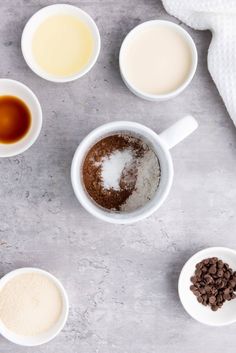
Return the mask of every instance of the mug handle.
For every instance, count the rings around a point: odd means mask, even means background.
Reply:
[[[175,123],[170,127],[162,132],[159,136],[163,142],[164,142],[168,149],[170,149],[176,145],[180,142],[197,129],[198,125],[198,123],[194,117],[190,115],[188,115],[181,119]]]

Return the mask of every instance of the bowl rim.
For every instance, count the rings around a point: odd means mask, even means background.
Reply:
[[[98,58],[100,52],[101,46],[101,39],[99,31],[97,26],[95,22],[91,16],[85,11],[78,7],[74,5],[62,3],[63,4],[54,4],[43,7],[37,11],[30,17],[26,23],[22,33],[21,40],[21,50],[24,58],[27,64],[32,71],[40,77],[48,81],[56,83],[62,83],[71,82],[76,80],[82,77],[92,69],[96,62]],[[59,77],[51,75],[42,69],[41,71],[37,64],[33,65],[32,61],[28,54],[29,50],[27,46],[26,36],[27,32],[31,30],[30,26],[39,16],[43,16],[47,17],[47,12],[51,10],[55,9],[55,15],[58,10],[69,9],[75,13],[75,15],[78,14],[82,15],[83,17],[87,19],[87,25],[93,29],[95,45],[96,49],[93,54],[91,58],[90,63],[80,71],[72,75],[63,77]]]
[[[57,329],[46,338],[42,339],[42,338],[34,342],[34,343],[27,341],[27,336],[23,336],[17,335],[12,332],[5,327],[5,326],[1,321],[0,330],[0,334],[9,341],[18,345],[23,346],[33,347],[34,346],[38,346],[48,342],[55,338],[61,331],[65,325],[68,318],[69,310],[69,301],[67,293],[64,287],[60,281],[53,275],[49,272],[45,270],[39,268],[33,267],[21,267],[23,268],[18,268],[11,271],[5,274],[0,280],[0,290],[11,280],[16,277],[22,274],[31,273],[38,273],[43,275],[50,279],[56,286],[58,288],[62,298],[63,305],[62,312],[63,316],[60,318],[61,322]],[[18,342],[17,336],[22,337],[22,340]],[[6,332],[2,329],[6,328]],[[21,341],[25,340],[24,342]]]
[[[189,85],[193,78],[195,74],[197,68],[198,60],[198,55],[195,43],[193,39],[189,33],[183,28],[179,25],[173,22],[168,20],[164,20],[154,19],[155,20],[150,20],[143,22],[136,26],[128,33],[124,39],[120,48],[119,57],[119,65],[121,76],[123,80],[126,85],[131,91],[133,93],[139,97],[147,100],[154,101],[158,101],[171,99],[181,93]],[[188,43],[192,53],[192,66],[186,79],[178,88],[174,90],[169,93],[161,94],[151,94],[143,91],[134,86],[129,80],[126,76],[122,67],[122,56],[129,38],[144,27],[152,26],[155,25],[162,25],[175,28],[179,32],[180,32]]]
[[[201,250],[195,253],[186,261],[181,270],[179,275],[178,284],[178,293],[180,301],[186,312],[195,320],[207,326],[217,327],[226,326],[232,324],[236,322],[236,313],[235,315],[235,319],[224,321],[226,322],[220,323],[210,323],[195,317],[193,313],[189,311],[185,304],[184,297],[183,299],[182,292],[182,281],[184,277],[185,279],[185,270],[190,266],[192,262],[196,259],[196,264],[199,260],[199,255],[204,255],[206,252],[206,256],[209,257],[209,252],[212,252],[212,256],[213,256],[215,252],[229,253],[234,256],[236,261],[236,250],[230,248],[218,246],[214,246],[216,247],[208,247]]]

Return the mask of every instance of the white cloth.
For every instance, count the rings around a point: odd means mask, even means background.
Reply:
[[[208,52],[208,69],[217,87],[219,92],[223,99],[227,109],[235,125],[236,125],[236,0],[162,0],[165,8],[167,12],[193,28],[199,30],[204,30],[209,29],[212,33],[212,38]]]

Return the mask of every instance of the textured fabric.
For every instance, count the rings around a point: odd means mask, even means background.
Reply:
[[[223,99],[227,109],[236,126],[236,0],[163,0],[164,6],[167,12],[193,28],[199,30],[204,30],[209,29],[212,33],[212,40],[208,52],[208,69],[217,87],[219,92]]]

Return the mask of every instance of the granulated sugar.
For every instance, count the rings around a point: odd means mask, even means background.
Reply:
[[[110,136],[104,138],[95,144],[87,153],[83,166],[83,179],[86,190],[93,200],[99,205],[106,209],[127,212],[133,211],[147,203],[154,195],[159,185],[161,172],[158,158],[150,146],[141,139],[124,133]]]
[[[48,278],[44,275],[36,273],[27,273],[23,274],[20,274],[7,282],[0,292],[0,317],[3,324],[12,332],[19,335],[28,336],[35,336],[43,333],[49,330],[57,323],[62,311],[62,299],[59,291],[55,284]]]
[[[127,149],[120,151],[118,150],[114,152],[109,156],[104,157],[101,164],[101,175],[103,183],[103,187],[108,190],[112,188],[115,190],[120,190],[120,182],[122,174],[122,173],[126,167],[127,168],[132,164],[133,158],[132,151],[128,149]]]

